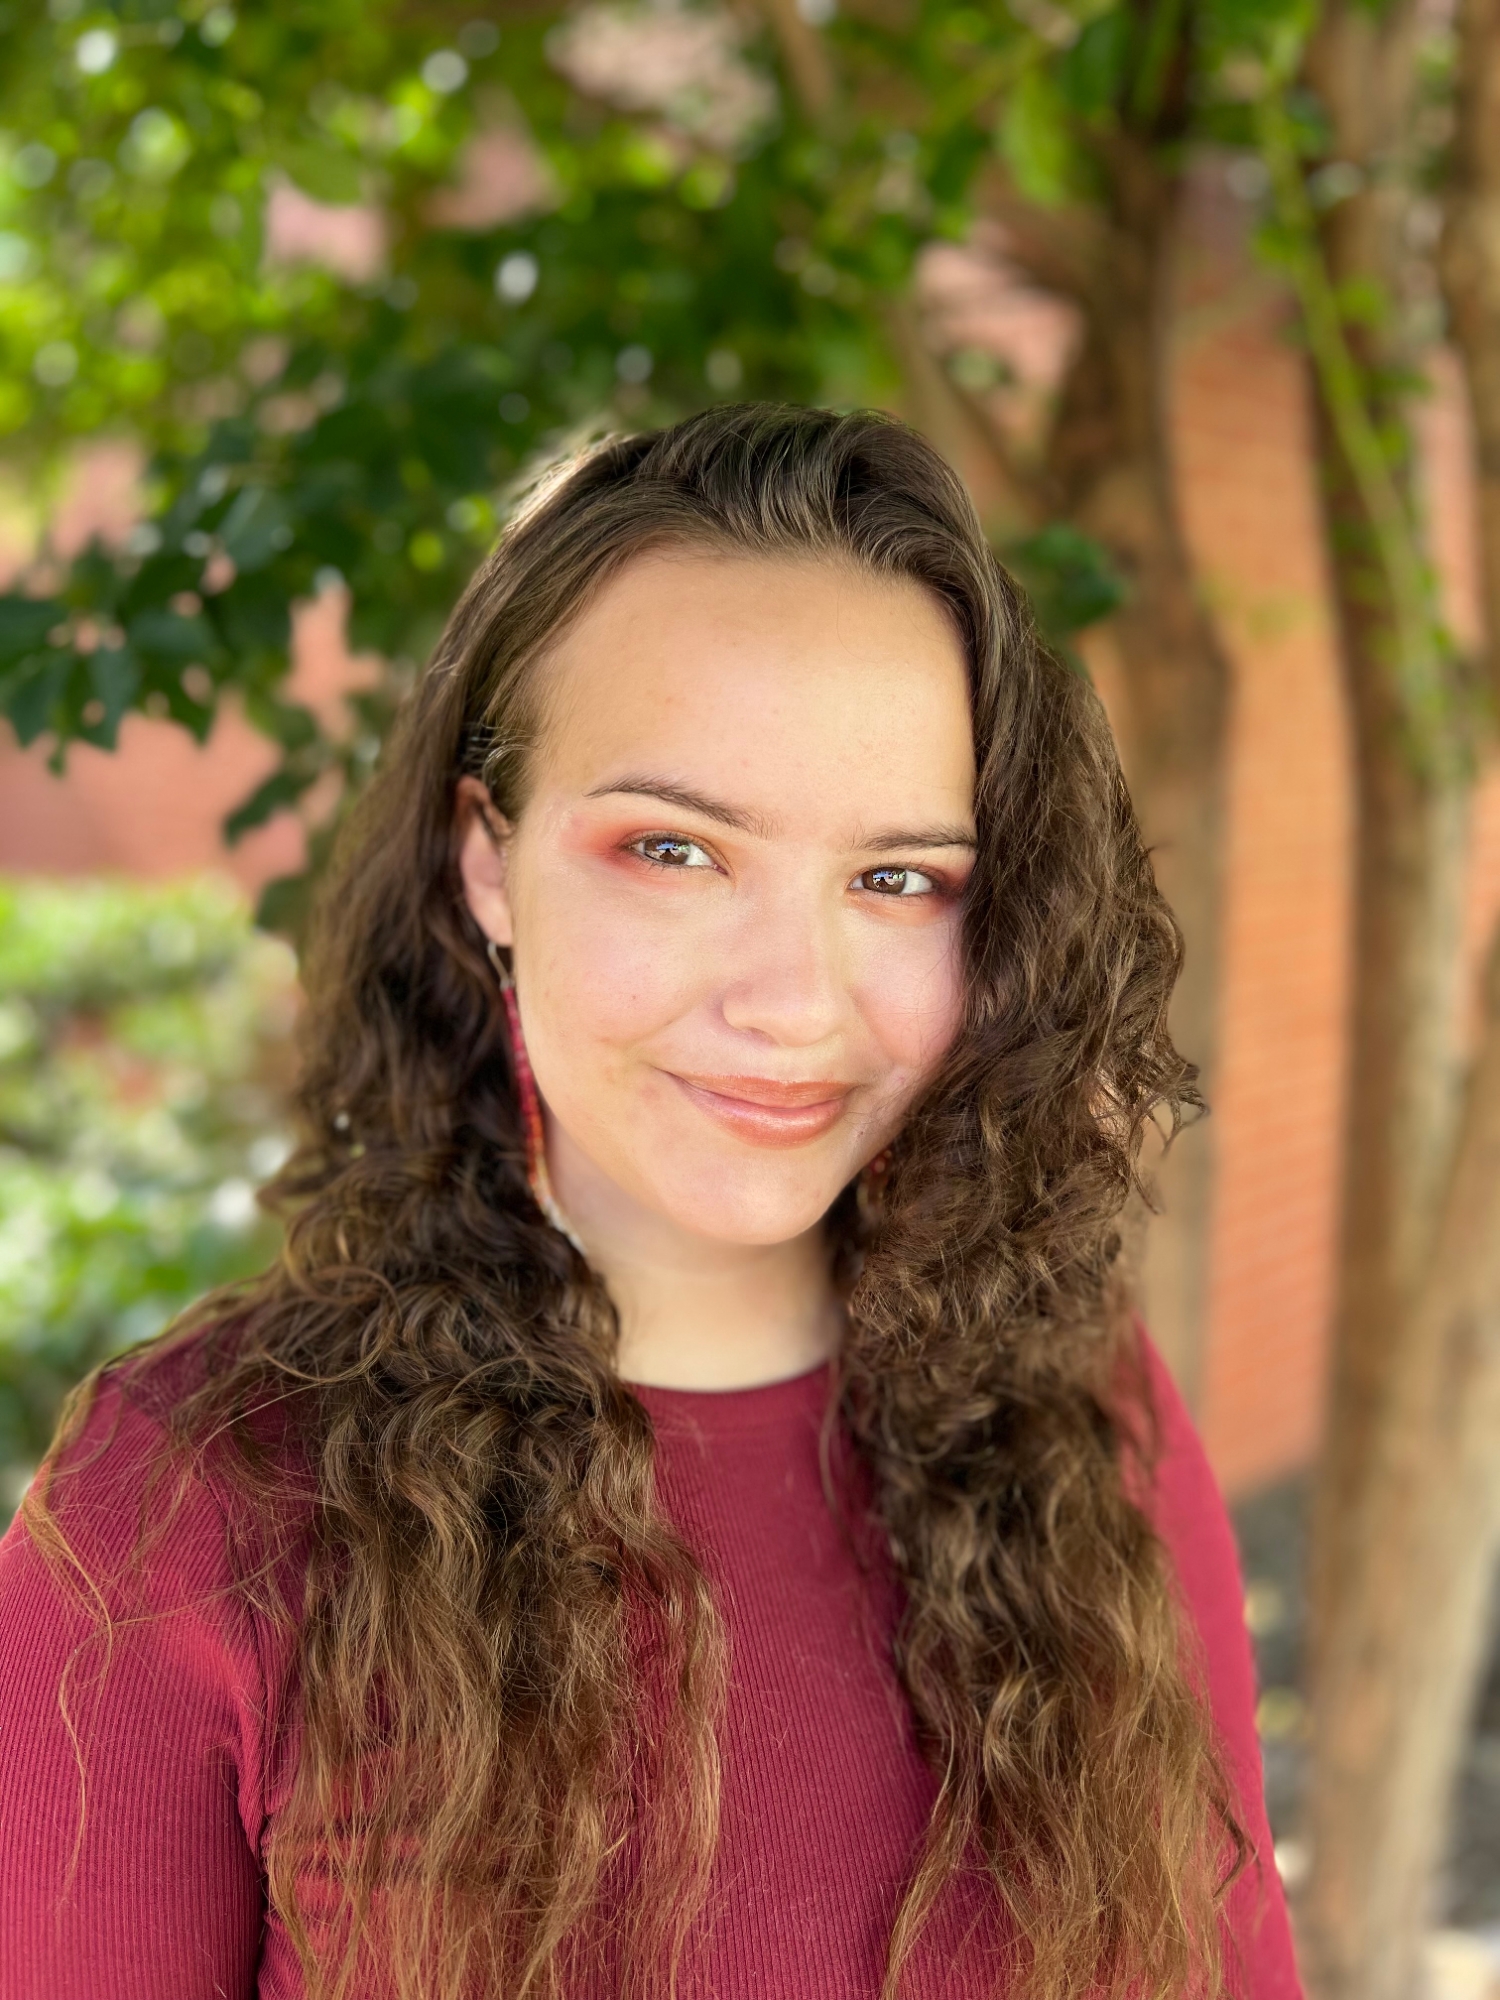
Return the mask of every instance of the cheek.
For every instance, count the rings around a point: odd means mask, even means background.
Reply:
[[[879,948],[864,952],[856,969],[856,997],[861,1015],[888,1065],[890,1090],[912,1094],[939,1064],[959,1032],[963,1013],[960,921],[956,912],[947,920],[880,940]]]
[[[698,999],[710,955],[694,924],[668,921],[644,899],[621,894],[616,884],[574,873],[552,884],[540,881],[532,907],[518,928],[525,956],[524,984],[548,1022],[548,1040],[593,1066],[611,1049],[625,1049],[650,1038],[689,1011]]]

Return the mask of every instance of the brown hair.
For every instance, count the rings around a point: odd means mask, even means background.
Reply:
[[[302,1749],[269,1852],[270,1896],[298,1939],[314,1995],[352,1994],[380,1962],[403,1996],[558,1995],[590,1954],[609,1953],[622,1992],[671,1982],[713,1851],[722,1660],[716,1610],[694,1558],[652,1505],[652,1425],[612,1366],[616,1318],[602,1283],[532,1204],[497,987],[457,885],[453,791],[461,773],[481,775],[506,816],[523,811],[545,645],[620,565],[660,544],[843,562],[920,583],[949,609],[967,653],[977,767],[978,859],[966,894],[964,1025],[897,1144],[882,1215],[871,1226],[846,1190],[827,1218],[849,1294],[838,1408],[905,1592],[895,1660],[941,1789],[890,1938],[888,1996],[933,1903],[960,1865],[986,1870],[1015,1988],[1039,1999],[1216,1992],[1221,1983],[1218,1901],[1248,1852],[1177,1621],[1164,1551],[1130,1495],[1133,1434],[1119,1395],[1130,1330],[1118,1280],[1119,1230],[1147,1121],[1198,1100],[1165,1026],[1181,939],[1153,881],[1099,702],[1085,682],[1043,649],[956,476],[912,430],[880,416],[749,406],[715,409],[663,432],[607,441],[564,466],[522,508],[463,596],[344,834],[307,957],[301,1145],[270,1191],[291,1215],[283,1258],[234,1300],[213,1299],[122,1369],[140,1386],[191,1338],[202,1372],[170,1402],[168,1432],[186,1454],[219,1440],[262,1521],[306,1521],[306,1585],[278,1614],[296,1626]],[[300,1907],[300,1872],[316,1861],[342,1890],[348,1926],[316,1930]],[[83,1386],[63,1427],[76,1436],[93,1387]],[[52,1502],[44,1484],[30,1506],[44,1535]]]

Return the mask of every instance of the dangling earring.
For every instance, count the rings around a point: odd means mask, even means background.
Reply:
[[[887,1147],[870,1160],[856,1178],[855,1188],[856,1206],[862,1223],[868,1228],[874,1228],[883,1216],[885,1191],[892,1160],[891,1148]]]
[[[506,1012],[514,1073],[526,1143],[526,1177],[531,1194],[543,1216],[583,1255],[587,1255],[581,1242],[565,1218],[551,1188],[545,1153],[545,1132],[540,1101],[524,1041],[514,981],[493,938],[486,943],[486,953],[496,973]]]

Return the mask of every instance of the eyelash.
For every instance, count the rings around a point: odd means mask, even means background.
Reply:
[[[896,864],[879,864],[861,872],[854,881],[879,873],[920,875],[932,884],[931,889],[908,896],[898,891],[892,893],[869,891],[881,900],[893,902],[951,898],[954,890],[944,877],[935,871]],[[648,866],[666,872],[688,872],[692,864],[672,863],[655,858],[643,850],[652,845],[672,845],[694,849],[708,857],[711,865],[715,865],[708,849],[701,843],[684,836],[655,833],[636,837],[625,845],[625,851],[634,854]]]

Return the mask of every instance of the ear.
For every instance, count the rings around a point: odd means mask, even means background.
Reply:
[[[484,786],[476,779],[466,775],[459,780],[455,795],[455,820],[458,864],[466,905],[486,938],[507,947],[514,942],[508,883],[509,842],[513,830],[509,821],[496,810]]]

